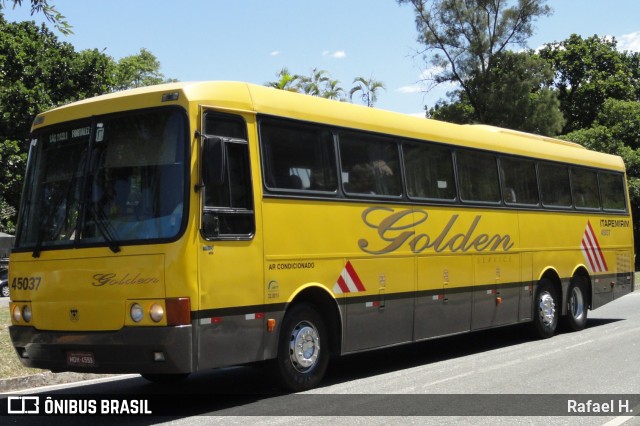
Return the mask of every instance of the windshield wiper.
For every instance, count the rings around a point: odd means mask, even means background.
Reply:
[[[38,236],[32,253],[32,257],[36,258],[40,257],[40,255],[46,232],[50,226],[54,226],[51,219],[55,219],[54,212],[58,211],[61,206],[65,201],[69,193],[69,187],[64,191],[65,197],[59,196],[60,193],[56,194],[59,197],[55,201],[49,204],[49,207],[42,218],[38,227]],[[68,208],[65,208],[65,215],[62,219],[62,222],[66,221],[68,213]],[[57,224],[56,236],[58,235],[61,227]]]
[[[117,253],[121,251],[119,242],[117,237],[117,233],[111,224],[110,220],[108,218],[102,210],[97,204],[93,204],[91,211],[93,212],[94,218],[96,222],[97,227],[107,242],[110,249],[113,253]]]

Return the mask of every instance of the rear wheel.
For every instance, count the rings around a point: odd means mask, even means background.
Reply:
[[[306,303],[292,306],[290,311],[285,317],[281,330],[278,346],[278,355],[275,361],[275,373],[282,385],[295,392],[311,389],[318,385],[326,371],[329,358],[329,351],[327,334],[324,322],[314,306]]]
[[[575,331],[579,331],[585,328],[587,320],[588,308],[588,300],[587,285],[583,277],[574,277],[571,281],[568,294],[567,303],[567,314],[564,320],[566,327],[570,330]]]
[[[534,302],[533,325],[533,330],[536,335],[541,338],[549,338],[553,336],[557,328],[559,313],[558,314],[557,294],[555,289],[551,282],[546,279],[542,279],[538,284],[535,294]]]

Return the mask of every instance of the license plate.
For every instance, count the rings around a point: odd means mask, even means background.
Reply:
[[[95,367],[95,358],[93,352],[67,352],[67,361],[68,365],[73,366]]]

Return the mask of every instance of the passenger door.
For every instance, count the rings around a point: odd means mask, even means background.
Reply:
[[[221,147],[216,153],[202,151],[203,155],[214,156],[222,154],[224,162],[217,158],[202,158],[203,165],[212,162],[222,165],[222,173],[215,184],[208,184],[202,191],[202,219],[198,254],[199,258],[199,278],[200,310],[198,314],[199,330],[199,369],[253,361],[262,359],[264,322],[263,261],[262,237],[256,231],[255,208],[256,202],[252,186],[250,153],[247,135],[247,124],[241,116],[204,110],[202,116],[202,127],[203,139],[214,138]]]

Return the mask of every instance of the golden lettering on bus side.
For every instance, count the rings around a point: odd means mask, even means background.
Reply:
[[[133,275],[126,273],[123,275],[118,275],[114,273],[109,273],[105,274],[97,274],[93,275],[93,286],[98,287],[106,285],[108,286],[117,285],[132,285],[155,284],[160,282],[160,279],[156,277],[148,277],[142,276],[139,272],[137,275]]]
[[[451,231],[459,218],[458,214],[452,215],[448,222],[435,238],[426,233],[416,233],[416,228],[428,220],[429,216],[428,212],[416,209],[411,209],[396,211],[390,208],[375,205],[364,210],[362,214],[362,220],[365,225],[376,230],[378,237],[387,245],[378,249],[373,249],[371,242],[363,238],[358,241],[359,248],[364,252],[375,255],[392,253],[406,244],[413,253],[421,253],[430,249],[437,253],[447,250],[454,252],[467,252],[471,250],[478,252],[488,251],[493,252],[500,250],[506,252],[510,250],[514,245],[509,234],[499,234],[491,235],[484,233],[475,233],[483,216],[477,215],[465,232],[450,235]],[[374,216],[379,217],[381,213],[387,215],[377,222],[372,221]]]

